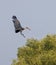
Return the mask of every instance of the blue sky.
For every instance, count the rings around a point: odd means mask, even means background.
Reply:
[[[50,34],[56,34],[56,0],[0,0],[0,65],[10,65],[13,59],[16,58],[17,50],[17,48],[22,46],[25,45],[27,38],[35,38],[40,39],[44,37],[45,35]],[[31,31],[25,30],[27,31],[22,32],[25,34],[26,38],[24,38],[18,33],[19,34],[15,34],[14,29],[13,23],[12,20],[12,16],[15,15],[16,15],[19,20],[21,21],[21,25],[24,27],[29,26],[31,29]]]

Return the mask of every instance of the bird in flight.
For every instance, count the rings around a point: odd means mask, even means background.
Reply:
[[[12,20],[14,24],[15,29],[15,33],[21,32],[20,33],[25,39],[24,33],[23,35],[22,31],[26,29],[31,30],[29,27],[25,27],[25,28],[21,26],[21,24],[19,20],[18,20],[16,16],[12,16],[12,19],[14,20]]]

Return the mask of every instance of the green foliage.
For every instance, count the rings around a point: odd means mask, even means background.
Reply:
[[[47,35],[46,37],[41,40],[33,39],[28,39],[25,46],[20,48],[18,48],[17,56],[17,60],[13,60],[12,65],[56,65],[56,35]]]

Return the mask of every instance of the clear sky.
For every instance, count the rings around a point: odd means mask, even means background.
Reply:
[[[10,65],[13,59],[16,58],[17,50],[18,47],[25,45],[27,38],[35,38],[40,39],[44,37],[45,35],[50,34],[56,34],[56,0],[0,0],[0,65]],[[19,34],[15,34],[14,28],[12,20],[12,16],[15,15],[16,15],[19,20],[21,21],[21,25],[24,27],[29,26],[31,29],[31,31],[25,30],[27,31],[22,32],[25,34],[26,38],[24,38],[18,33]]]

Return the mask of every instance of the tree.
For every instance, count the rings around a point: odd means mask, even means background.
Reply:
[[[14,60],[12,64],[13,65],[56,65],[56,35],[47,35],[46,37],[41,40],[33,39],[28,39],[25,46],[20,48],[18,48],[17,56],[17,60]]]

